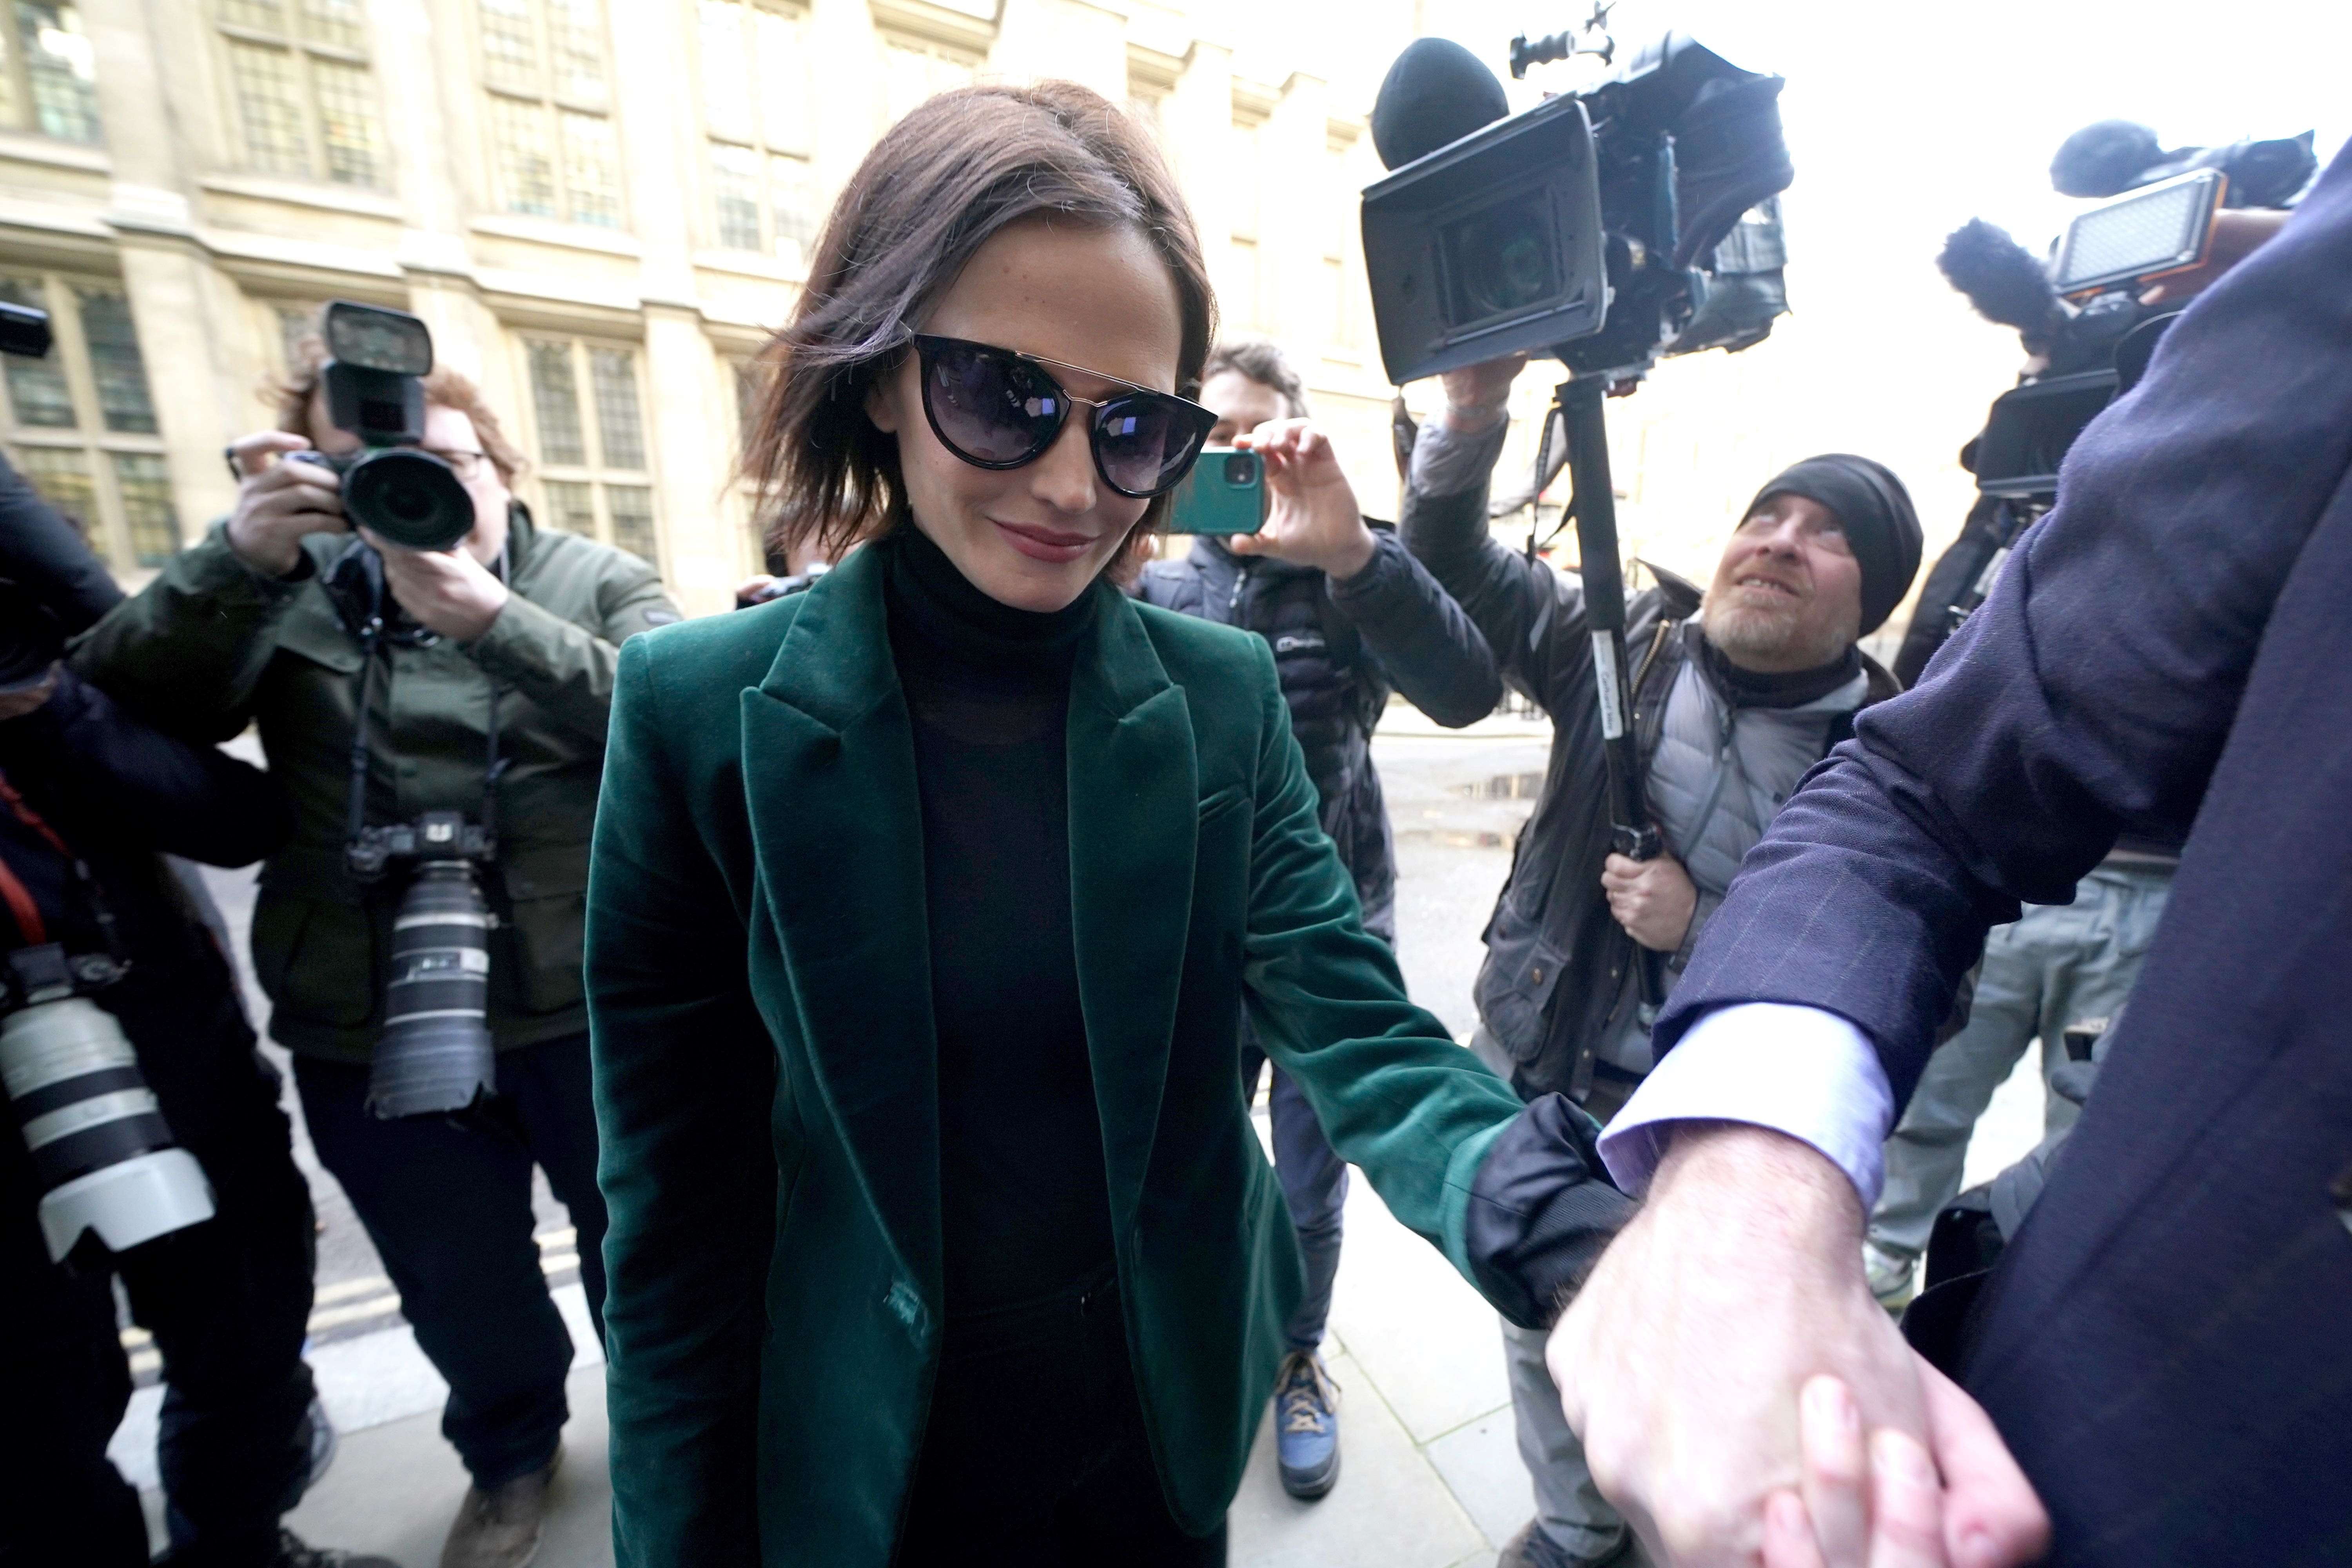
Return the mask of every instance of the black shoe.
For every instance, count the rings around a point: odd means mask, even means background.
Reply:
[[[280,1529],[278,1554],[270,1568],[401,1568],[394,1560],[377,1555],[353,1553],[338,1550],[313,1548],[290,1531]]]
[[[1336,1418],[1337,1388],[1313,1351],[1294,1351],[1286,1356],[1279,1370],[1275,1392],[1278,1469],[1284,1489],[1292,1498],[1311,1500],[1327,1495],[1336,1483],[1339,1461]]]
[[[1541,1531],[1539,1521],[1532,1519],[1501,1549],[1496,1568],[1628,1568],[1643,1560],[1634,1555],[1637,1542],[1630,1529],[1624,1530],[1619,1542],[1596,1559],[1573,1558]]]

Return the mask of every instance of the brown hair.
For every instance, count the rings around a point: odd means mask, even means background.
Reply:
[[[865,412],[868,391],[902,363],[916,323],[986,241],[1015,221],[1043,214],[1089,226],[1131,225],[1146,237],[1174,278],[1183,322],[1176,392],[1195,394],[1213,333],[1215,308],[1195,226],[1153,136],[1112,101],[1076,83],[1049,80],[1028,85],[982,84],[941,93],[914,109],[873,148],[837,199],[816,245],[807,284],[792,320],[761,352],[759,395],[740,467],[761,494],[769,548],[779,552],[814,542],[828,557],[887,531],[905,500],[895,437],[874,426]],[[1138,530],[1156,528],[1170,502],[1164,495],[1148,506]]]
[[[1285,400],[1290,418],[1306,418],[1308,409],[1303,382],[1278,347],[1268,339],[1250,337],[1220,341],[1210,355],[1202,373],[1203,382],[1229,370],[1273,391]]]
[[[467,416],[473,424],[481,449],[510,490],[528,461],[522,453],[504,434],[499,419],[488,405],[479,386],[467,375],[439,363],[423,380],[427,403],[442,405]],[[324,342],[314,325],[294,346],[295,365],[289,376],[267,383],[262,395],[278,406],[278,428],[317,441],[311,413],[328,354]]]

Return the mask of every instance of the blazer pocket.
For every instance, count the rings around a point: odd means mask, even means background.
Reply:
[[[1201,799],[1198,805],[1198,819],[1203,823],[1243,806],[1250,801],[1249,792],[1243,784],[1233,784],[1218,790]]]

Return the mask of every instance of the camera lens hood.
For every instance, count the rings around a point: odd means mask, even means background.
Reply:
[[[445,459],[413,447],[389,447],[369,452],[351,467],[341,481],[346,515],[394,544],[418,551],[450,550],[472,531],[476,520],[474,500]]]

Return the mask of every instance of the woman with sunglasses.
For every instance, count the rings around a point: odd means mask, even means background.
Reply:
[[[590,894],[587,958],[610,1221],[608,1347],[617,1557],[623,1564],[1222,1563],[1224,1518],[1266,1403],[1302,1267],[1238,1087],[1234,1018],[1245,994],[1260,1037],[1391,1206],[1507,1310],[1532,1321],[1622,1215],[1624,1200],[1588,1176],[1591,1132],[1560,1100],[1528,1109],[1405,997],[1388,950],[1363,933],[1261,639],[1129,602],[1105,577],[1157,521],[1214,422],[1193,402],[1214,311],[1192,221],[1149,134],[1082,87],[968,88],[921,105],[877,145],[834,209],[795,318],[775,342],[747,463],[782,514],[842,562],[803,595],[633,640],[624,651]],[[1284,517],[1354,523],[1354,500],[1320,437],[1295,428],[1263,450]]]

